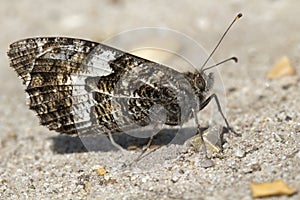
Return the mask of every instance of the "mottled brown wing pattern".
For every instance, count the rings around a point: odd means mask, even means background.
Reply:
[[[50,129],[62,133],[70,134],[94,131],[104,133],[109,132],[113,133],[120,132],[132,128],[132,124],[139,126],[147,126],[150,122],[150,108],[157,103],[164,108],[166,113],[165,124],[177,125],[191,118],[191,108],[202,102],[193,100],[190,104],[190,97],[194,98],[195,94],[202,100],[205,96],[206,80],[200,80],[200,85],[194,85],[195,77],[204,77],[192,73],[183,74],[170,68],[98,43],[77,39],[56,37],[52,38],[32,38],[19,41],[10,45],[8,55],[10,59],[10,65],[16,72],[26,86],[26,91],[29,96],[29,107],[36,112],[40,119],[41,124],[46,126]]]
[[[177,125],[181,123],[181,113],[178,109],[178,98],[174,90],[178,89],[178,86],[172,84],[171,79],[179,75],[180,75],[183,84],[185,77],[176,71],[162,65],[161,65],[126,53],[109,63],[114,72],[106,76],[96,77],[88,77],[86,80],[86,86],[88,91],[93,91],[93,97],[98,103],[92,108],[91,117],[92,121],[101,125],[105,132],[122,132],[136,128],[149,125],[152,121],[150,118],[150,108],[157,103],[163,106],[166,111],[167,119],[165,119],[164,123],[172,125]],[[95,90],[87,88],[96,84],[97,88]],[[180,81],[180,79],[176,79],[176,81]],[[94,84],[91,82],[97,82]]]
[[[81,122],[82,124],[75,124],[74,121],[75,114],[73,108],[78,108],[76,115],[82,110],[87,109],[87,102],[91,100],[88,95],[84,90],[85,85],[83,82],[75,85],[75,80],[80,73],[83,76],[88,76],[94,73],[96,75],[95,70],[92,63],[86,63],[88,55],[96,48],[99,48],[99,44],[83,40],[67,38],[33,38],[24,40],[11,44],[8,54],[10,61],[10,65],[17,73],[27,87],[26,90],[29,96],[29,107],[36,112],[40,119],[41,124],[46,126],[51,130],[55,130],[59,132],[71,134],[76,133],[79,128],[88,122]],[[79,97],[74,96],[74,89],[82,92]],[[98,71],[103,74],[101,67]],[[103,46],[103,49],[108,48]]]

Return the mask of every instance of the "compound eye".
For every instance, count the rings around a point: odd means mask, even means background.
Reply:
[[[202,90],[206,90],[205,89],[206,84],[204,79],[203,78],[201,74],[199,74],[195,76],[195,86],[202,91]]]

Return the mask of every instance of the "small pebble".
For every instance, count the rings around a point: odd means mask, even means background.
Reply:
[[[244,153],[246,152],[238,148],[235,152],[235,156],[239,158],[241,158],[245,157],[246,154]]]
[[[173,176],[171,180],[174,184],[175,183],[179,180],[179,177],[177,176]]]
[[[207,159],[203,161],[202,161],[200,165],[200,166],[204,168],[208,168],[214,166],[215,164],[211,159]]]
[[[274,137],[276,142],[283,142],[284,141],[281,135],[278,134],[274,132],[272,134]]]
[[[106,167],[100,166],[96,171],[96,173],[100,176],[104,176],[107,172],[108,171],[104,168]]]

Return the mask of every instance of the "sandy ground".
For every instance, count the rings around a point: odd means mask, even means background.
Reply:
[[[252,199],[249,183],[282,180],[300,192],[300,112],[299,78],[300,44],[299,1],[265,1],[243,1],[231,0],[221,4],[217,1],[152,1],[125,1],[119,0],[101,1],[29,1],[0,1],[0,67],[0,92],[0,199],[184,199]],[[229,121],[241,133],[242,137],[227,136],[223,153],[212,156],[215,166],[203,169],[203,154],[194,152],[183,144],[167,145],[153,153],[130,168],[122,168],[122,164],[130,162],[139,155],[138,151],[119,152],[111,150],[87,151],[79,138],[59,135],[40,126],[37,117],[25,106],[26,99],[21,82],[9,67],[6,52],[9,44],[23,38],[37,36],[69,36],[88,39],[100,42],[120,32],[142,27],[163,27],[176,30],[191,37],[210,51],[228,24],[239,11],[245,15],[234,27],[214,56],[214,60],[221,60],[236,54],[240,60],[238,65],[226,64],[222,68],[221,72],[226,90],[226,108]],[[298,72],[297,76],[284,78],[279,80],[267,80],[266,75],[276,61],[283,55],[287,55]],[[291,196],[271,197],[265,199],[300,199],[300,193]],[[100,177],[95,170],[104,165],[108,173]],[[202,120],[208,119],[202,115]]]

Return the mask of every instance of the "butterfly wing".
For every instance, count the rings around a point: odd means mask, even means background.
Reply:
[[[10,60],[10,65],[22,80],[26,87],[26,91],[29,96],[29,107],[36,112],[40,119],[41,124],[46,126],[51,130],[71,134],[76,133],[78,129],[91,126],[89,120],[84,120],[89,112],[89,106],[93,105],[91,95],[85,91],[85,87],[84,78],[91,76],[102,76],[112,73],[107,62],[124,53],[101,44],[84,40],[68,38],[54,38],[32,38],[21,40],[10,45],[8,53]],[[93,51],[98,51],[97,55],[90,59],[89,57]],[[74,122],[76,117],[82,118],[80,123],[76,124]],[[77,116],[78,113],[82,113],[82,116]],[[79,80],[79,74],[80,76],[82,80]],[[73,111],[76,107],[76,113]]]
[[[94,131],[104,133],[109,132],[120,132],[131,129],[137,126],[148,126],[151,120],[150,109],[156,104],[160,104],[165,109],[164,113],[157,112],[156,116],[162,117],[163,123],[174,125],[181,123],[182,117],[186,118],[188,114],[183,115],[180,109],[183,105],[188,106],[192,104],[185,102],[193,90],[189,86],[189,84],[183,75],[172,69],[154,62],[143,59],[105,45],[80,39],[54,37],[52,38],[32,38],[19,41],[11,44],[8,53],[10,60],[10,66],[14,69],[25,85],[29,98],[29,107],[36,112],[40,119],[41,124],[57,132],[70,134]]]

